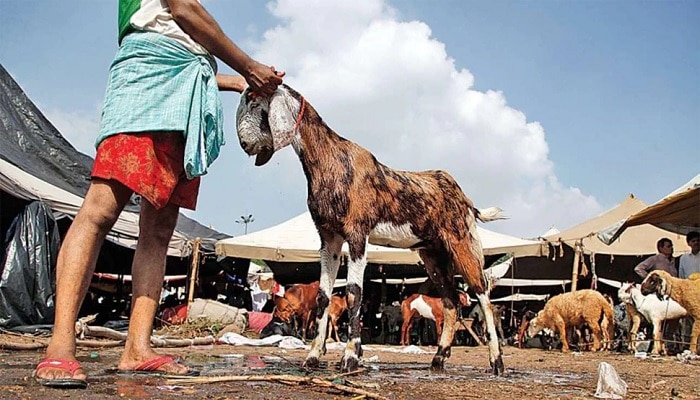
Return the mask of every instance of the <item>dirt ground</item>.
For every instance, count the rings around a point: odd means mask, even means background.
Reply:
[[[365,350],[363,371],[356,375],[335,378],[332,382],[351,386],[388,399],[584,399],[593,398],[598,380],[598,368],[601,361],[611,364],[628,386],[627,399],[700,399],[700,360],[681,362],[675,357],[636,358],[631,354],[609,353],[562,353],[558,351],[504,347],[505,374],[496,378],[487,372],[488,359],[486,347],[455,347],[443,373],[429,372],[429,367],[435,347],[420,347],[432,354],[407,354],[391,352],[385,349],[401,350],[401,346],[369,346]],[[124,377],[116,374],[115,369],[119,355],[119,348],[99,349],[79,348],[79,356],[89,377],[89,387],[84,390],[59,390],[42,387],[33,381],[31,374],[43,351],[0,351],[0,398],[6,399],[204,399],[357,399],[361,396],[313,384],[292,385],[275,380],[258,382],[176,383],[164,378]],[[180,354],[191,367],[200,370],[203,378],[238,375],[292,375],[302,380],[312,376],[325,378],[338,374],[337,366],[342,354],[341,350],[330,350],[322,359],[322,370],[306,371],[301,368],[307,350],[286,350],[278,348],[222,345],[161,349],[163,353]]]

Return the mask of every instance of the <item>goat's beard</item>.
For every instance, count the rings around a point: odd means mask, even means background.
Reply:
[[[272,157],[274,153],[274,150],[268,147],[263,147],[260,151],[256,156],[255,162],[255,166],[262,166],[266,164]]]

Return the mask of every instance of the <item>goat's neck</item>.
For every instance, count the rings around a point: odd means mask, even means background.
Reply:
[[[638,309],[641,307],[644,302],[646,298],[647,297],[640,292],[642,291],[635,287],[632,287],[629,293],[632,304]]]
[[[306,111],[298,128],[298,132],[292,142],[293,147],[304,167],[305,171],[312,169],[317,168],[321,165],[331,165],[326,162],[332,162],[334,143],[338,142],[340,138],[331,128],[327,126],[317,113],[314,108],[307,103],[306,106]]]

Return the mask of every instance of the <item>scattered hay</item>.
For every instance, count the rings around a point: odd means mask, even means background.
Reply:
[[[165,326],[155,331],[154,334],[158,336],[182,338],[186,338],[191,339],[199,337],[212,336],[217,337],[220,331],[226,326],[222,323],[205,318],[197,318],[196,320],[187,322],[183,324]]]

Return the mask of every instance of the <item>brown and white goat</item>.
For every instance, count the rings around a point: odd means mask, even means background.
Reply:
[[[668,272],[661,270],[655,270],[648,274],[641,285],[641,290],[642,294],[646,295],[654,293],[661,298],[665,296],[669,297],[682,306],[694,320],[690,340],[691,340],[689,349],[691,353],[698,353],[698,339],[700,336],[700,280],[693,280],[676,278],[671,276]]]
[[[431,319],[435,322],[438,338],[443,331],[444,315],[444,308],[441,299],[428,296],[416,293],[403,300],[401,304],[401,310],[403,322],[401,332],[401,345],[410,345],[410,332],[413,324],[421,318]],[[463,293],[459,293],[459,302],[460,306],[466,306],[470,305],[470,301],[467,295]]]
[[[394,170],[382,164],[366,149],[340,136],[328,127],[313,107],[298,92],[283,84],[270,98],[258,97],[248,90],[242,94],[237,113],[237,128],[240,145],[247,154],[256,156],[255,165],[266,164],[275,152],[291,144],[300,159],[307,182],[307,206],[321,238],[321,285],[317,300],[318,305],[317,334],[305,362],[305,366],[316,367],[325,349],[325,340],[328,321],[328,304],[341,260],[341,245],[347,241],[349,249],[347,288],[350,338],[341,361],[341,371],[357,370],[362,352],[360,337],[360,313],[368,243],[403,248],[417,249],[429,276],[439,290],[444,306],[445,326],[430,368],[443,370],[445,361],[450,356],[455,327],[458,298],[455,275],[460,273],[475,294],[485,312],[490,336],[489,349],[490,366],[495,374],[503,372],[504,368],[483,270],[484,258],[476,224],[476,220],[487,221],[500,218],[500,209],[478,210],[464,194],[457,183],[448,173],[441,171],[408,172]]]

